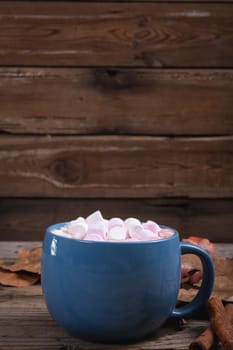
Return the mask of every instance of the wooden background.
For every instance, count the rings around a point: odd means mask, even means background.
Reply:
[[[106,217],[118,216],[122,217],[135,216],[143,220],[149,219],[178,228],[181,236],[200,235],[215,241],[233,242],[232,227],[233,169],[232,165],[233,133],[233,3],[229,1],[143,1],[127,1],[118,2],[62,1],[0,1],[0,240],[38,240],[43,238],[45,227],[53,223],[72,219],[80,215],[84,216],[99,208]]]

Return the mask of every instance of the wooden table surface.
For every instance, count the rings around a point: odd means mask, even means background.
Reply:
[[[41,285],[29,286],[31,287],[17,288],[0,286],[0,350],[30,349],[47,350],[53,349],[68,350],[110,350],[114,349],[125,350],[173,350],[171,349],[181,350],[188,349],[190,342],[204,330],[208,326],[208,321],[197,319],[188,319],[186,325],[179,331],[173,327],[168,325],[155,332],[153,336],[143,341],[128,345],[106,345],[88,342],[72,337],[56,324],[50,316],[45,305],[42,294]],[[42,243],[38,242],[0,242],[0,258],[12,259],[16,256],[18,249],[23,248],[27,249]],[[233,257],[233,244],[218,244],[220,255],[229,257]],[[220,344],[217,349],[222,349]]]

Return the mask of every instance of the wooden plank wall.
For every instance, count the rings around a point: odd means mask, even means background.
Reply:
[[[233,169],[232,165],[233,135],[233,3],[229,1],[160,0],[120,1],[0,1],[0,240],[36,240],[43,239],[45,227],[56,222],[65,221],[101,208],[106,217],[119,216],[123,217],[136,216],[142,220],[151,219],[178,229],[182,237],[190,235],[201,235],[215,241],[233,242],[232,227]]]

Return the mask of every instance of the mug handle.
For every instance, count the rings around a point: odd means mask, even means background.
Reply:
[[[181,242],[180,245],[181,250],[181,254],[193,254],[197,255],[200,259],[203,267],[203,273],[202,284],[197,294],[192,301],[188,304],[184,306],[179,308],[175,308],[172,312],[171,317],[184,317],[190,314],[202,306],[209,298],[211,294],[213,288],[214,282],[214,266],[211,258],[209,254],[203,249],[198,246],[189,243],[185,243]]]

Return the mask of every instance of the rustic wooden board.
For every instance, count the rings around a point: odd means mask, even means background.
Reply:
[[[137,217],[143,221],[150,219],[169,226],[176,228],[179,232],[182,238],[192,235],[205,237],[215,242],[233,242],[232,229],[233,225],[232,204],[232,200],[202,200],[194,199],[190,200],[186,199],[137,199],[133,200],[109,199],[107,200],[99,199],[12,199],[0,198],[0,241],[5,240],[9,241],[22,240],[43,240],[46,227],[54,223],[68,221],[79,216],[87,216],[95,210],[100,209],[106,218],[117,217],[127,218],[128,217]],[[2,250],[2,241],[0,244]]]
[[[147,198],[184,196],[196,198],[232,198],[233,193],[232,156],[233,137],[180,138],[150,137],[103,136],[81,137],[19,137],[5,136],[0,139],[0,196],[21,197],[47,197],[100,198]]]
[[[4,259],[8,261],[14,261],[14,259],[18,256],[19,250],[24,249],[28,250],[42,245],[44,243],[41,241],[36,241],[38,242],[32,241],[3,241],[0,245],[0,259]],[[227,243],[219,243],[218,242],[217,247],[218,254],[224,257],[228,258],[232,258],[233,256],[233,244]],[[31,290],[27,288],[23,289],[23,296],[30,295],[40,295],[41,292],[36,288]],[[17,291],[17,287],[15,290]],[[1,286],[0,289],[1,291]]]
[[[0,131],[15,134],[106,134],[173,135],[222,135],[233,134],[233,120],[232,116],[233,104],[233,70],[196,70],[118,69],[113,70],[105,69],[91,69],[7,68],[0,68]]]
[[[23,249],[29,250],[35,247],[41,246],[44,243],[41,241],[2,241],[0,245],[0,259],[3,259],[9,261],[14,261],[14,260],[18,255],[19,251]],[[217,250],[219,255],[222,256],[226,258],[233,258],[233,244],[231,243],[217,243]],[[27,288],[23,289],[23,296],[30,295],[40,295],[40,291],[32,289],[30,292],[30,288]],[[1,286],[0,289],[1,291]]]
[[[59,2],[54,7],[54,2],[36,2],[0,2],[0,65],[35,65],[112,66],[180,67],[232,67],[233,58],[232,13],[231,4],[171,3],[120,3],[88,3],[71,2],[69,7],[65,1]]]
[[[25,288],[3,288],[0,292],[1,311],[0,318],[0,346],[1,350],[18,349],[36,349],[40,350],[44,349],[49,350],[55,349],[84,350],[151,350],[166,350],[186,350],[191,341],[207,327],[208,321],[198,320],[190,320],[183,331],[177,331],[171,327],[165,327],[161,329],[148,339],[131,345],[107,345],[87,342],[80,339],[71,337],[52,320],[46,308],[42,295],[41,287],[39,286]],[[223,348],[219,347],[219,350]]]
[[[55,323],[49,315],[42,296],[41,286],[33,286],[25,288],[9,288],[5,287],[0,289],[0,302],[1,306],[0,321],[0,346],[1,350],[17,349],[44,350],[66,349],[73,350],[152,350],[169,350],[186,350],[189,344],[200,332],[204,330],[208,323],[207,321],[201,321],[197,320],[189,321],[185,329],[179,332],[171,327],[162,328],[148,339],[131,345],[107,345],[87,342],[80,339],[69,336],[69,334]]]
[[[38,247],[42,245],[42,241],[17,241],[12,242],[8,241],[1,241],[0,246],[0,259],[4,259],[6,261],[14,261],[14,260],[18,255],[19,251],[23,249],[25,250],[29,250],[33,248]]]

